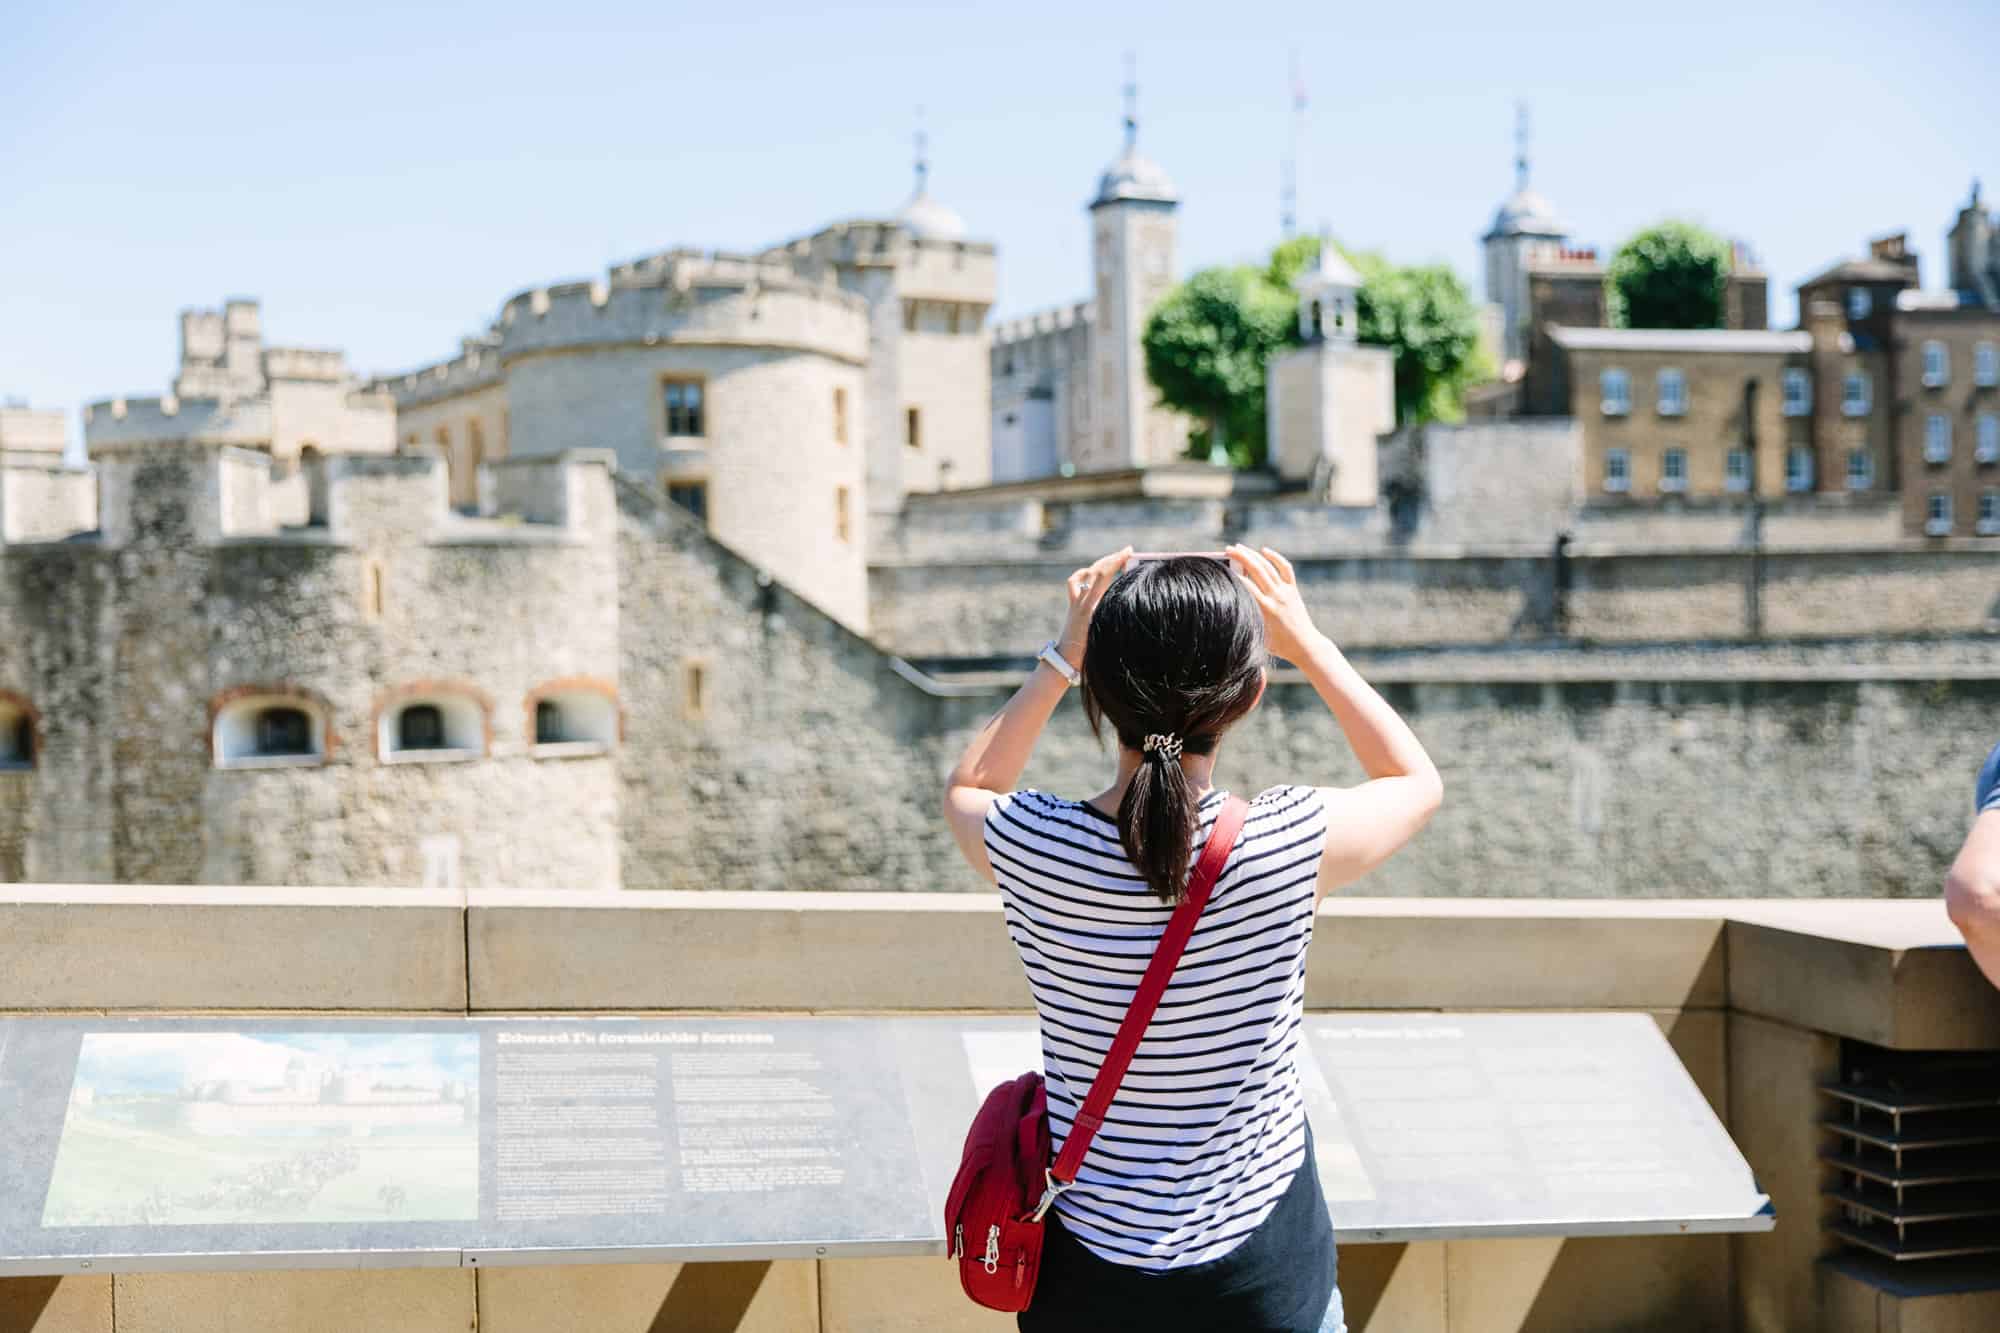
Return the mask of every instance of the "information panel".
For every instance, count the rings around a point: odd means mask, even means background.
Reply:
[[[1324,1190],[1338,1235],[1354,1242],[1517,1236],[1625,1235],[1768,1230],[1775,1220],[1743,1157],[1650,1016],[1618,1013],[1460,1014],[1307,1014],[1299,1072]],[[935,1204],[955,1165],[963,1128],[986,1089],[1040,1064],[1039,1040],[1031,1020],[916,1019],[899,1022],[897,1034]]]
[[[812,1256],[836,1245],[846,1254],[932,1252],[940,1231],[915,1170],[911,1118],[886,1030],[866,1020],[525,1020],[446,1021],[176,1020],[23,1021],[0,1031],[0,1118],[10,1141],[0,1164],[0,1272],[182,1267],[403,1265]]]
[[[0,1273],[700,1260],[941,1253],[941,1207],[973,1110],[989,1088],[1039,1064],[1039,1035],[1031,1018],[483,1019],[128,1019],[0,1020]],[[1773,1217],[1740,1155],[1649,1017],[1623,1014],[1307,1015],[1299,1070],[1335,1228],[1349,1241],[1765,1230]]]

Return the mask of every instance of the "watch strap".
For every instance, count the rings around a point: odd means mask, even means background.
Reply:
[[[1055,670],[1073,687],[1081,685],[1081,672],[1063,657],[1055,642],[1051,640],[1042,647],[1037,659],[1048,664]]]

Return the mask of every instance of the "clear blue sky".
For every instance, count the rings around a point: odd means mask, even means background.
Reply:
[[[362,371],[398,370],[448,354],[520,287],[599,273],[608,261],[678,244],[749,249],[848,216],[890,213],[909,191],[913,108],[928,107],[936,194],[1000,247],[1000,317],[1083,296],[1088,285],[1084,200],[1119,141],[1121,52],[1138,52],[1143,145],[1182,190],[1182,269],[1257,255],[1275,238],[1288,105],[1287,52],[1297,50],[1311,101],[1301,183],[1301,217],[1401,261],[1448,261],[1478,290],[1478,237],[1511,182],[1512,100],[1532,103],[1534,179],[1583,241],[1607,247],[1656,217],[1685,214],[1752,243],[1774,275],[1774,319],[1792,320],[1791,284],[1881,232],[1909,229],[1931,286],[1942,280],[1942,234],[1977,173],[2000,199],[2000,5],[1990,0],[1914,0],[1904,5],[1762,0],[1637,5],[1076,3],[1019,0],[1006,6],[510,3],[432,11],[395,5],[66,4],[21,0],[0,21],[0,394],[73,410],[88,398],[164,392],[176,359],[176,310],[240,294],[261,298],[271,340],[343,348]]]

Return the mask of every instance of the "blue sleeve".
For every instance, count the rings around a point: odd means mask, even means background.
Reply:
[[[1975,800],[1975,814],[2000,809],[2000,746],[1996,746],[1986,761],[1978,777]]]

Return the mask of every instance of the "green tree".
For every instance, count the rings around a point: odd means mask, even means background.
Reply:
[[[1446,265],[1394,266],[1375,256],[1359,256],[1356,265],[1364,280],[1356,301],[1358,340],[1391,348],[1394,355],[1394,387],[1398,422],[1456,421],[1463,416],[1462,399],[1465,386],[1493,373],[1480,351],[1478,320],[1472,297],[1455,273]]]
[[[1691,222],[1668,220],[1636,233],[1619,249],[1608,267],[1606,285],[1613,327],[1672,329],[1708,329],[1722,326],[1725,292],[1732,252],[1726,240]]]
[[[1259,268],[1237,266],[1204,269],[1170,291],[1150,316],[1142,336],[1147,372],[1163,403],[1204,423],[1190,443],[1190,456],[1212,458],[1223,454],[1236,467],[1258,467],[1265,458],[1265,370],[1269,359],[1295,336],[1295,305],[1290,292],[1273,286]]]
[[[1290,293],[1294,281],[1299,274],[1317,264],[1321,247],[1320,236],[1312,234],[1302,234],[1280,241],[1272,250],[1265,272],[1266,282]],[[1342,252],[1352,260],[1353,256],[1342,247]]]

